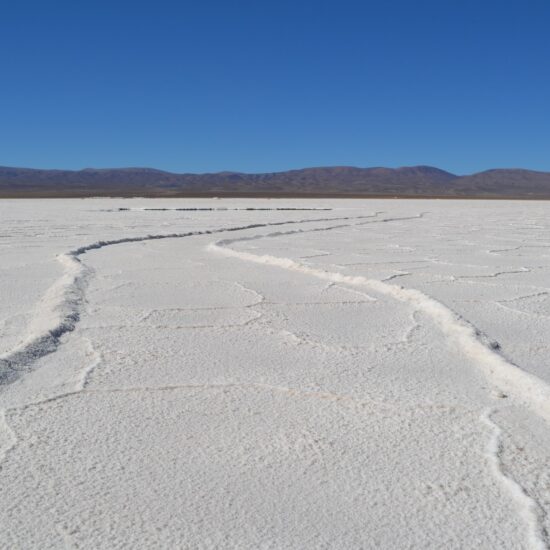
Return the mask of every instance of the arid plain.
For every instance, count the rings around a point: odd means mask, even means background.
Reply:
[[[547,548],[550,525],[550,367],[550,203],[536,201],[160,199],[28,200],[4,200],[0,205],[0,384],[0,517],[2,548],[106,548],[129,547],[201,548]]]

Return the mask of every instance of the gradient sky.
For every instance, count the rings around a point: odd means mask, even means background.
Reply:
[[[328,165],[391,166],[430,164],[458,173],[468,173],[494,167],[522,167],[550,171],[550,2],[525,0],[291,1],[89,1],[16,1],[2,3],[0,19],[0,165],[49,168],[147,166],[182,172],[233,170],[253,172]]]

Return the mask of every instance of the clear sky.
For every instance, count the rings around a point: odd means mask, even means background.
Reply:
[[[430,164],[458,173],[468,173],[494,167],[522,167],[550,171],[550,2],[546,0],[376,0],[132,1],[102,0],[42,1],[3,1],[0,16],[0,165],[51,168],[146,166],[181,172],[234,170],[252,172],[328,165],[391,166]]]

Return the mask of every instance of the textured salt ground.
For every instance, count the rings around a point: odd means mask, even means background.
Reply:
[[[5,547],[17,546],[56,547],[66,543],[86,547],[323,547],[481,547],[522,548],[524,527],[506,493],[495,483],[488,483],[483,457],[486,432],[477,421],[477,411],[393,407],[262,388],[207,386],[160,390],[148,389],[82,394],[28,408],[8,418],[19,440],[1,474],[20,490],[1,502]],[[37,457],[35,464],[28,464],[29,455]],[[116,414],[116,422],[104,420]]]
[[[525,369],[544,379],[550,380],[548,360],[550,325],[550,268],[550,255],[540,255],[540,250],[550,246],[550,240],[543,224],[532,230],[523,247],[524,256],[504,259],[493,253],[491,247],[495,240],[503,240],[502,231],[487,231],[477,237],[477,244],[457,237],[461,230],[468,236],[473,230],[457,228],[455,232],[448,231],[446,239],[436,246],[432,239],[433,225],[424,221],[416,224],[414,232],[398,222],[386,225],[383,232],[368,232],[368,252],[362,251],[354,244],[354,252],[348,256],[342,251],[342,237],[331,232],[323,236],[325,255],[301,263],[351,275],[361,275],[418,289],[444,303],[473,321],[474,325],[501,343],[506,354]],[[263,252],[276,255],[285,248],[285,237],[262,241]],[[255,252],[254,245],[244,242],[239,244],[240,249]],[[300,260],[292,247],[284,257]],[[488,220],[487,225],[500,227],[502,222],[498,220]],[[296,236],[289,236],[286,240],[296,248]],[[531,242],[547,243],[535,246]]]
[[[94,269],[77,329],[65,335],[57,351],[41,358],[27,375],[0,393],[6,423],[0,432],[1,486],[9,491],[0,504],[4,547],[262,547],[433,547],[542,548],[546,546],[549,442],[546,422],[516,402],[495,395],[495,388],[480,372],[477,364],[449,342],[429,318],[381,294],[314,279],[308,275],[219,256],[206,249],[213,237],[201,236],[190,239],[123,244],[87,253],[84,261]],[[463,229],[465,216],[478,225],[479,248],[495,246],[504,219],[511,241],[517,238],[513,209],[489,203],[481,210],[426,201],[422,204],[372,200],[351,212],[343,208],[332,216],[366,215],[385,209],[394,217],[411,217],[431,209],[429,218],[277,237],[232,244],[234,248],[298,259],[309,266],[345,273],[341,261],[355,262],[357,251],[371,251],[378,279],[394,274],[392,261],[436,259],[457,264],[456,274],[491,274],[492,267],[475,270],[478,260],[462,235],[452,247],[434,247],[429,232],[452,236],[453,225]],[[544,292],[546,263],[535,251],[521,265],[542,267],[534,279],[511,283],[493,276],[491,295],[483,278],[470,284],[448,281],[437,297],[468,318],[480,295],[491,306],[495,298],[515,300],[526,289]],[[503,348],[537,339],[532,326],[504,315],[479,317],[487,334],[514,325],[500,341]],[[95,227],[87,242],[121,233],[139,234],[139,213],[124,213],[126,226],[114,227]],[[208,227],[213,222],[203,214],[200,219],[169,221],[180,229]],[[147,232],[162,233],[166,217],[147,211]],[[261,221],[228,213],[226,220],[216,218],[216,226]],[[55,243],[63,252],[76,244],[66,235]],[[531,214],[544,226],[545,208],[534,205]],[[273,231],[266,229],[236,233],[234,239]],[[438,272],[434,261],[428,275],[435,279],[453,274]],[[373,277],[373,272],[356,265],[354,273]],[[438,287],[427,279],[424,293]],[[515,268],[500,259],[496,267]],[[406,277],[391,282],[409,285]],[[310,224],[320,230],[330,223]]]

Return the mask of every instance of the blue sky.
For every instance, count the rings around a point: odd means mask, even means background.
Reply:
[[[328,165],[387,166],[430,164],[458,173],[468,173],[494,167],[522,167],[550,171],[550,4],[547,0],[311,1],[120,1],[44,2],[20,0],[2,4],[0,16],[0,165],[57,168],[147,166],[182,172],[233,170],[255,172]]]

